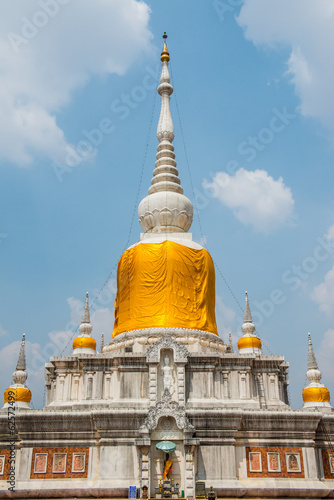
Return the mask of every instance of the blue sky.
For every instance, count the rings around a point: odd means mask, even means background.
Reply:
[[[0,333],[1,391],[10,384],[23,331],[27,335],[28,386],[32,389],[35,408],[43,406],[43,366],[50,356],[69,353],[73,331],[79,324],[86,290],[94,304],[92,313],[93,335],[99,344],[102,331],[109,342],[112,330],[116,264],[125,248],[139,239],[137,204],[147,193],[154,165],[157,142],[155,135],[159,112],[159,98],[155,89],[160,69],[161,35],[167,31],[174,91],[171,104],[175,130],[176,159],[185,193],[198,208],[191,230],[195,240],[204,242],[216,265],[217,323],[224,340],[231,330],[235,346],[241,331],[245,289],[265,354],[283,355],[290,364],[290,394],[293,407],[302,408],[301,392],[306,383],[307,334],[310,330],[325,385],[333,392],[334,316],[334,210],[333,192],[334,132],[333,68],[334,10],[331,0],[306,1],[290,0],[218,0],[206,2],[138,2],[134,0],[29,0],[17,0],[14,5],[3,6],[0,24],[0,166],[1,170],[0,225]],[[190,178],[183,144],[189,160]]]

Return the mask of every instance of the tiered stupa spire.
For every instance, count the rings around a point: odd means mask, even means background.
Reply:
[[[96,341],[91,336],[92,326],[90,322],[89,301],[89,296],[87,291],[84,310],[81,323],[79,329],[81,335],[74,339],[73,344],[73,355],[82,354],[95,354],[96,348]]]
[[[310,383],[303,391],[302,393],[304,404],[304,408],[317,407],[330,407],[330,394],[328,390],[324,385],[320,383],[322,376],[321,371],[319,370],[312,344],[311,337],[310,333],[308,333],[308,370],[306,375]]]
[[[15,407],[20,408],[30,408],[31,392],[25,384],[28,376],[26,370],[25,347],[25,334],[23,334],[16,369],[13,374],[12,378],[14,383],[5,391],[4,396],[4,408],[15,405]]]
[[[139,221],[143,231],[140,241],[125,251],[118,264],[117,277],[117,293],[115,301],[115,321],[112,337],[139,329],[143,334],[154,327],[159,334],[165,334],[167,329],[204,331],[218,335],[215,317],[215,280],[214,265],[210,254],[200,245],[192,240],[192,236],[189,232],[193,216],[193,207],[191,202],[183,193],[176,165],[173,142],[174,130],[170,107],[170,98],[173,92],[168,68],[169,58],[165,33],[161,60],[162,68],[160,81],[157,90],[161,98],[161,107],[157,130],[158,145],[155,166],[148,194],[140,203],[138,209]]]
[[[311,335],[312,334],[308,333],[308,370],[318,370],[318,366],[313,348],[311,337]]]
[[[255,329],[255,325],[253,323],[252,317],[249,304],[247,290],[245,293],[245,305],[244,322],[242,328],[244,335],[239,339],[238,344],[238,348],[241,353],[246,354],[253,353],[257,354],[261,354],[261,348],[262,346],[261,341],[254,333]]]
[[[25,334],[23,334],[21,344],[18,360],[16,367],[16,372],[14,372],[14,374],[18,372],[19,371],[21,371],[25,373],[25,378],[24,382],[27,378],[26,369],[25,347]]]
[[[161,98],[161,108],[157,131],[157,136],[159,143],[157,150],[156,160],[148,196],[143,199],[140,204],[138,210],[140,223],[144,233],[187,232],[191,226],[193,215],[193,207],[191,201],[183,195],[183,191],[176,166],[173,142],[174,136],[174,130],[170,107],[170,97],[173,92],[173,87],[170,83],[170,77],[168,68],[168,64],[170,59],[166,43],[167,35],[163,34],[164,44],[161,55],[162,69],[160,83],[157,90]]]

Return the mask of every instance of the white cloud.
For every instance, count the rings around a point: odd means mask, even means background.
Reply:
[[[319,305],[319,309],[326,314],[327,318],[334,318],[334,312],[333,308],[334,298],[334,265],[326,274],[323,282],[313,288],[311,295],[312,300]],[[331,225],[324,237],[328,242],[334,242],[334,225]],[[332,243],[328,244],[332,246]]]
[[[0,125],[0,161],[9,161],[22,166],[30,164],[36,155],[45,155],[56,161],[63,162],[68,154],[73,151],[56,119],[55,114],[69,103],[73,91],[85,85],[92,76],[115,73],[121,76],[141,53],[150,49],[151,32],[148,30],[149,8],[143,1],[129,0],[42,0],[26,2],[22,0],[17,0],[13,3],[3,3],[0,20],[0,72],[1,76],[0,97],[0,113],[3,118]]]
[[[334,225],[332,225],[328,230],[325,236],[326,239],[332,241],[334,240]]]
[[[334,317],[333,303],[334,305],[334,265],[333,268],[326,273],[325,277],[323,282],[315,287],[314,288],[311,294],[311,299],[319,305],[320,310],[324,312],[330,318]]]
[[[332,47],[334,43],[334,3],[330,0],[319,0],[315,2],[311,0],[270,0],[244,0],[237,22],[245,29],[245,37],[256,45],[261,46],[268,46],[272,48],[286,47],[290,48],[290,55],[287,61],[287,72],[301,100],[300,108],[303,115],[317,118],[334,133],[334,102],[332,89],[334,85],[334,66],[332,62]]]
[[[212,196],[220,200],[222,204],[233,210],[233,212],[237,219],[246,225],[250,225],[257,231],[268,233],[280,226],[291,221],[293,213],[294,203],[291,191],[284,183],[282,178],[275,180],[264,170],[247,171],[241,167],[233,177],[224,172],[217,172],[212,182],[203,181],[203,187],[210,190]]]
[[[7,335],[8,333],[2,326],[0,323],[0,337],[3,336]]]
[[[15,369],[18,358],[21,342],[22,341],[15,341],[0,350],[0,362],[2,370],[2,376],[4,380],[6,385],[12,383],[11,376]]]
[[[216,320],[218,332],[223,339],[225,343],[228,343],[228,337],[230,332],[232,336],[232,342],[235,349],[238,341],[242,333],[241,330],[242,320],[238,318],[236,312],[231,308],[225,305],[223,301],[221,296],[217,295],[216,298]]]
[[[91,320],[93,327],[92,334],[97,341],[97,349],[99,349],[100,345],[101,334],[104,333],[104,338],[106,343],[110,342],[113,328],[114,324],[114,312],[107,308],[103,308],[95,311],[92,316]]]
[[[105,333],[105,342],[109,342],[111,338],[114,322],[114,312],[113,307],[115,295],[110,289],[113,285],[113,281],[109,283],[109,288],[104,290],[97,298],[95,303],[91,297],[89,301],[90,307],[90,315],[92,327],[92,331],[91,335],[97,342],[97,351],[100,345],[101,334]],[[71,351],[72,340],[80,333],[78,329],[81,322],[84,306],[84,301],[71,297],[67,299],[70,310],[70,321],[66,326],[64,330],[50,332],[48,335],[50,342],[54,347],[54,354],[51,353],[52,348],[50,347],[50,353],[48,352],[46,361],[51,356],[57,356],[67,354]],[[107,307],[101,307],[103,302],[108,302],[111,306],[112,310]]]
[[[73,297],[67,298],[67,302],[70,308],[70,317],[72,322],[79,325],[81,320],[84,309],[84,302],[80,300]]]

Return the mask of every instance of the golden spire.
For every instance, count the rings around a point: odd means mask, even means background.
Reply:
[[[173,92],[168,69],[169,54],[165,42],[161,60],[161,76],[157,91],[161,99],[160,115],[157,130],[158,145],[155,166],[148,194],[140,203],[138,209],[139,220],[143,233],[140,243],[135,245],[124,252],[118,264],[117,277],[117,295],[115,301],[115,319],[113,337],[134,330],[144,332],[153,328],[160,330],[161,334],[167,329],[183,329],[205,331],[218,336],[215,318],[215,282],[213,261],[207,251],[199,245],[193,245],[189,231],[193,216],[193,207],[191,201],[184,195],[176,165],[173,142],[174,138],[174,130],[170,107],[170,97]],[[109,351],[110,347],[105,346],[105,352]],[[201,283],[200,290],[197,283]]]
[[[237,345],[239,350],[246,354],[254,352],[260,354],[262,346],[261,341],[254,333],[255,329],[255,326],[252,321],[251,311],[250,310],[247,290],[245,293],[245,307],[244,322],[242,326],[242,331],[243,329],[244,334],[239,340]]]
[[[167,36],[166,32],[164,32],[163,39],[165,40],[164,43],[163,49],[161,55],[161,61],[164,62],[164,61],[169,62],[170,59],[168,49],[167,51],[167,46],[166,42]]]
[[[16,367],[16,369],[13,374],[13,384],[5,391],[4,396],[4,409],[15,404],[14,406],[28,409],[30,408],[29,404],[31,400],[31,392],[25,384],[26,380],[28,376],[26,371],[25,350],[25,334],[23,334],[18,360]]]
[[[84,310],[81,323],[79,327],[80,335],[74,339],[73,344],[73,354],[83,354],[81,353],[90,354],[95,354],[96,346],[96,341],[90,335],[92,328],[90,321],[89,304],[89,299],[87,291],[86,296],[85,306]]]
[[[330,407],[330,394],[328,389],[324,385],[320,383],[322,376],[321,372],[318,367],[314,352],[310,333],[308,333],[308,370],[306,375],[310,383],[307,387],[303,389],[302,394],[303,399],[304,403],[304,408],[317,407]]]

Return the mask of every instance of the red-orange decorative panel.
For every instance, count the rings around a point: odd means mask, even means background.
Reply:
[[[326,449],[322,449],[322,458],[323,462],[324,474],[325,479],[334,479],[334,451]]]
[[[73,448],[34,448],[33,453],[31,467],[31,479],[46,479],[69,478],[87,478],[88,468],[89,448]]]
[[[247,477],[268,478],[305,478],[302,453],[302,448],[278,447],[246,447]]]
[[[9,478],[10,468],[10,457],[11,451],[9,450],[0,450],[0,480],[6,480],[6,482]],[[16,462],[16,456],[17,450],[15,450],[15,454],[14,459]],[[16,465],[13,461],[12,466]]]

